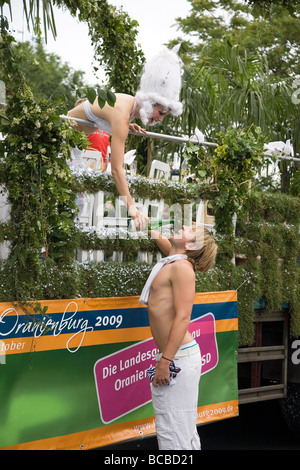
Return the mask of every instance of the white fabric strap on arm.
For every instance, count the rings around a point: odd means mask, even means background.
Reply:
[[[176,254],[176,255],[169,256],[165,258],[162,258],[153,268],[146,282],[140,297],[138,301],[146,305],[148,304],[148,299],[151,285],[155,277],[165,264],[167,264],[177,260],[183,259],[187,259],[187,255],[180,254]]]

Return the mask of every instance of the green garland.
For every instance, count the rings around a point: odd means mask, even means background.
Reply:
[[[108,86],[120,93],[135,94],[137,87],[140,73],[145,59],[142,50],[136,43],[138,31],[138,23],[134,20],[125,12],[121,9],[109,4],[106,0],[83,0],[79,2],[72,0],[54,0],[53,3],[59,6],[66,7],[73,16],[78,16],[79,20],[87,23],[92,44],[94,48],[94,53],[95,59],[104,69],[109,80]]]
[[[156,180],[140,176],[127,177],[127,180],[130,193],[135,197],[147,199],[163,199],[166,201],[172,201],[173,204],[177,203],[182,204],[189,203],[194,200],[198,200],[201,193],[201,186],[197,184],[188,184],[175,181]],[[99,191],[103,191],[118,195],[114,180],[110,174],[99,171],[84,171],[75,173],[71,186],[74,191],[78,193],[86,192],[91,193],[96,193]]]

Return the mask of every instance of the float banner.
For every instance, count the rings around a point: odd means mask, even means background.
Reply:
[[[138,302],[139,297],[80,299],[41,301],[42,313],[36,314],[33,310],[25,311],[15,303],[0,303],[0,449],[57,450],[93,449],[155,433],[155,420],[151,400],[150,383],[145,370],[155,363],[156,346],[150,332],[147,309]],[[237,291],[196,293],[189,330],[200,346],[202,361],[202,375],[200,380],[197,424],[202,424],[238,415],[237,358],[238,336]]]

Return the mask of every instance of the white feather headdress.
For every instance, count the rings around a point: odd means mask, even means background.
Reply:
[[[145,64],[139,87],[135,97],[137,104],[141,107],[140,112],[140,116],[143,123],[147,125],[149,117],[152,112],[154,104],[160,104],[170,112],[173,116],[179,116],[182,112],[182,104],[179,100],[181,87],[182,62],[177,53],[181,45],[177,45],[171,50],[166,48]]]

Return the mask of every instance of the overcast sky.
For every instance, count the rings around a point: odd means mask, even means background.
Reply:
[[[139,32],[137,40],[147,59],[159,52],[163,44],[179,36],[176,26],[174,26],[176,17],[186,17],[190,9],[190,3],[186,0],[153,0],[149,1],[141,0],[107,0],[111,4],[120,7],[139,23]],[[79,22],[66,11],[55,8],[55,20],[57,31],[57,37],[54,42],[50,31],[48,38],[48,42],[46,46],[47,51],[55,53],[60,56],[63,62],[67,62],[74,70],[83,70],[85,73],[85,80],[90,84],[94,84],[98,81],[93,74],[92,66],[93,60],[93,49],[90,42],[87,25]],[[23,18],[22,11],[22,0],[12,0],[13,21],[12,26],[15,31],[14,35],[17,40],[22,41],[31,40],[31,34],[27,32],[26,24]],[[98,73],[98,79],[104,79],[104,74]]]

